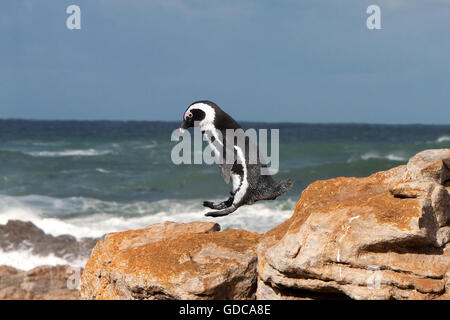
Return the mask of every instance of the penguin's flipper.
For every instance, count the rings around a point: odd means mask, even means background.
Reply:
[[[225,209],[217,211],[212,211],[205,214],[205,216],[214,217],[226,216],[227,215],[237,210],[237,207],[236,207],[233,205]]]

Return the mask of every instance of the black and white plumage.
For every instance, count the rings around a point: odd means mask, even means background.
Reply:
[[[223,161],[219,165],[222,177],[227,184],[231,183],[231,196],[226,200],[216,204],[209,201],[204,201],[203,205],[219,211],[208,212],[206,216],[218,217],[227,215],[233,212],[242,205],[249,205],[261,200],[273,200],[290,190],[294,183],[289,179],[281,181],[276,181],[269,175],[261,175],[261,169],[266,166],[261,160],[257,146],[253,150],[250,147],[251,140],[245,137],[245,145],[234,140],[227,143],[227,129],[238,130],[242,128],[233,118],[226,113],[213,102],[204,100],[192,103],[185,112],[181,126],[182,129],[199,126],[203,134],[207,139],[216,157],[221,157]],[[230,164],[225,163],[226,154],[230,152],[234,153],[234,163]],[[256,161],[253,165],[250,162],[250,150],[257,152]]]

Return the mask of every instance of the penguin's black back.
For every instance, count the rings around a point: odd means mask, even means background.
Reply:
[[[202,101],[197,101],[191,104],[192,105],[199,103],[203,103],[208,105],[212,107],[213,108],[215,112],[215,116],[214,123],[215,128],[219,130],[224,134],[226,129],[238,129],[242,128],[232,117],[225,112],[217,105],[213,102],[208,100],[200,100]]]

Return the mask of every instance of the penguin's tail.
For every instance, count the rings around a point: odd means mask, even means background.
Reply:
[[[286,179],[278,182],[277,181],[276,190],[278,194],[281,195],[291,190],[294,184],[294,182],[290,179]]]
[[[279,196],[291,190],[294,184],[292,180],[288,179],[285,180],[277,181],[271,186],[273,187],[266,189],[262,194],[264,195],[259,199],[264,200],[274,200]]]

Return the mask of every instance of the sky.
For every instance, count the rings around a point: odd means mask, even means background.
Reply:
[[[429,124],[450,124],[450,0],[305,0],[299,1],[231,0],[8,0],[0,2],[0,118],[102,120],[150,120],[179,121],[188,105],[193,101],[205,99],[214,101],[237,120],[271,122]],[[81,8],[81,30],[68,30],[66,8],[73,3]],[[381,8],[381,30],[368,30],[366,8],[373,3]]]

